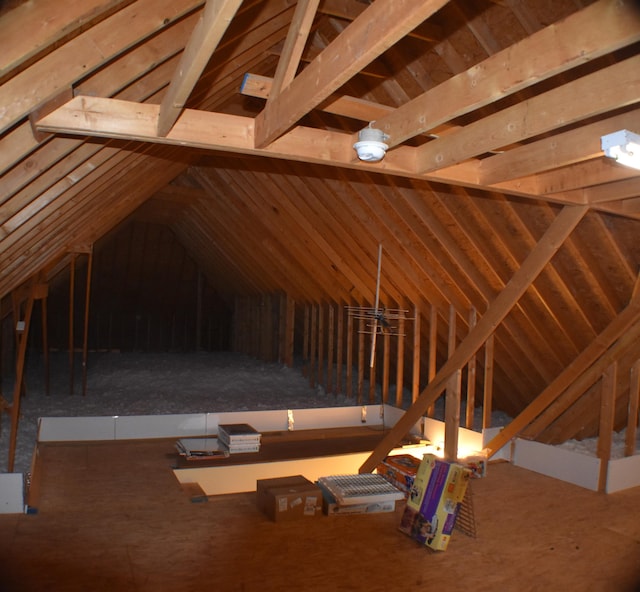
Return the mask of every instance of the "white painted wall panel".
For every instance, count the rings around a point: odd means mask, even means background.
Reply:
[[[103,440],[112,440],[115,436],[115,425],[116,417],[53,417],[43,418],[39,419],[38,441],[80,441]]]
[[[115,439],[137,439],[194,436],[204,435],[206,427],[206,414],[200,413],[198,414],[176,414],[145,416],[118,416],[115,423]]]
[[[517,439],[515,443],[513,461],[515,465],[592,490],[597,492],[600,462],[598,458],[593,457],[572,451],[532,441]]]
[[[640,454],[634,456],[611,460],[608,467],[607,483],[606,488],[607,493],[611,493],[633,487],[640,486]]]
[[[0,514],[12,514],[24,512],[24,479],[22,473],[0,473]]]

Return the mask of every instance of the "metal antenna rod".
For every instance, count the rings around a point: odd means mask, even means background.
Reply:
[[[382,243],[379,243],[378,255],[377,278],[375,299],[374,314],[373,330],[370,361],[370,368],[374,368],[376,343],[377,327],[379,311],[379,299],[381,275],[382,246]]]

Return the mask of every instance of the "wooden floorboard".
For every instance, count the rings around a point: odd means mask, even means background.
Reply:
[[[490,465],[487,478],[472,482],[477,538],[456,531],[447,551],[433,554],[398,531],[400,508],[393,514],[324,517],[303,522],[272,523],[256,509],[252,492],[216,497],[205,501],[180,487],[171,470],[176,458],[170,441],[133,443],[59,444],[41,450],[40,498],[36,515],[0,515],[0,588],[1,592],[86,591],[180,592],[209,590],[232,591],[340,591],[471,590],[475,592],[516,591],[577,591],[636,592],[640,577],[640,487],[611,495],[594,493],[505,463]]]

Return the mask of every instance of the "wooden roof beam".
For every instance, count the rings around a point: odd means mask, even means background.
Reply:
[[[575,195],[575,203],[582,203],[594,206],[614,202],[618,202],[628,199],[636,199],[640,194],[640,173],[636,177],[628,179],[576,190],[562,194],[563,199],[569,199]],[[623,166],[618,163],[616,166]]]
[[[629,332],[630,328],[640,320],[640,300],[638,294],[634,294],[630,303],[591,343],[580,355],[515,418],[492,439],[487,444],[486,448],[490,457],[529,425],[577,381],[581,381],[585,372],[603,356],[614,343]],[[585,389],[579,390],[581,394]],[[604,366],[611,362],[607,361]]]
[[[82,96],[74,98],[68,103],[37,122],[37,127],[42,131],[49,131],[137,140],[248,154],[254,154],[322,164],[333,164],[371,170],[370,166],[355,161],[350,134],[300,127],[263,149],[255,149],[253,135],[254,118],[186,109],[166,137],[157,136],[158,105],[137,103],[103,98]],[[400,148],[377,167],[382,172],[386,170],[405,175],[411,172],[413,148]]]
[[[633,104],[640,101],[640,56],[636,56],[581,78],[569,85],[562,86],[497,112],[447,135],[426,144],[418,149],[417,172],[427,172],[458,163],[466,160],[578,122],[593,116]],[[567,105],[571,108],[559,109],[558,105]]]
[[[427,411],[430,406],[440,397],[448,382],[460,368],[462,368],[492,334],[559,249],[589,209],[584,206],[567,206],[558,215],[501,292],[490,305],[486,312],[468,334],[423,391],[418,398],[387,434],[360,468],[360,472],[370,472],[380,463],[389,452]]]
[[[0,67],[0,84],[10,77],[15,75],[65,42],[73,38],[132,3],[135,0],[87,0],[80,2],[73,0],[61,0],[54,3],[26,2],[3,14],[0,20],[0,38],[3,44],[3,61]]]
[[[389,115],[394,112],[396,108],[360,98],[347,95],[340,95],[336,93],[327,98],[324,102],[318,105],[318,109],[324,112],[346,117],[365,122],[373,121]],[[268,99],[272,90],[273,78],[261,75],[246,73],[240,89],[241,94],[257,98]],[[433,134],[443,135],[460,128],[451,124],[445,124],[433,130]]]
[[[541,30],[520,42],[491,56],[479,64],[451,78],[407,103],[385,118],[376,121],[376,126],[390,136],[387,145],[392,147],[455,118],[485,106],[504,96],[512,94],[557,74],[567,71],[588,61],[640,40],[640,29],[634,14],[634,3],[630,0],[613,3],[607,0],[601,0],[557,23]]]
[[[582,371],[568,387],[528,426],[520,432],[520,437],[531,440],[540,437],[548,430],[556,432],[561,439],[565,440],[571,437],[576,433],[575,428],[570,428],[570,433],[565,432],[566,428],[558,428],[558,424],[551,426],[582,398],[587,392],[603,375],[611,365],[619,362],[622,358],[637,351],[637,344],[640,337],[640,322],[636,321],[633,325],[627,327],[619,337],[592,365],[582,369]],[[579,426],[583,422],[578,418]],[[565,420],[566,416],[559,422],[561,423]]]
[[[158,105],[135,103],[121,100],[82,96],[73,99],[37,122],[37,128],[44,131],[126,139],[185,146],[245,154],[251,154],[297,161],[340,166],[347,168],[392,174],[411,178],[487,188],[494,180],[482,166],[487,161],[512,155],[516,150],[492,157],[481,162],[469,161],[427,175],[415,172],[415,148],[401,146],[387,154],[383,161],[374,165],[358,161],[352,148],[352,134],[299,126],[264,149],[255,149],[253,137],[254,118],[185,109],[166,138],[157,135]],[[545,197],[515,189],[511,193],[527,197]],[[544,154],[544,150],[535,143],[517,149],[536,150]],[[526,162],[511,170],[508,166],[503,175],[508,176],[530,163]],[[487,181],[482,185],[480,174],[483,170],[487,177]],[[554,195],[550,201],[562,203],[562,197]],[[616,118],[608,124],[621,125]],[[582,150],[579,141],[573,149]]]
[[[31,110],[58,92],[62,86],[72,85],[116,58],[128,49],[170,26],[201,5],[203,0],[137,0],[103,21],[80,34],[70,42],[58,47],[47,55],[0,86],[0,104],[4,105],[0,113],[0,134],[20,121]]]
[[[158,135],[165,136],[170,130],[182,111],[188,98],[240,5],[243,0],[207,0],[206,4],[192,35],[181,57],[180,61],[161,104],[158,122]]]
[[[366,8],[366,4],[357,0],[322,0],[319,7],[318,12],[330,16],[345,20],[352,21],[356,19]],[[410,32],[408,36],[425,41],[438,41],[444,37],[442,28],[437,25],[427,22],[423,22]]]
[[[278,63],[271,90],[267,104],[278,96],[283,88],[287,87],[295,77],[308,37],[318,5],[321,0],[299,0],[290,26],[281,57]]]
[[[600,157],[605,158],[601,146],[601,136],[621,129],[632,128],[640,116],[640,109],[631,111],[546,138],[514,148],[501,154],[497,154],[481,161],[479,167],[480,182],[485,186],[558,168],[582,161]]]
[[[283,91],[275,101],[267,103],[264,110],[256,117],[255,147],[264,148],[287,131],[305,115],[321,103],[364,67],[445,4],[447,0],[425,0],[419,3],[412,0],[378,0],[371,5],[309,65]]]

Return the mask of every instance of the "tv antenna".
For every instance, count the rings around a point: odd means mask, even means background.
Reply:
[[[368,307],[352,306],[347,307],[348,313],[352,318],[365,320],[364,328],[358,332],[371,335],[370,369],[374,367],[376,351],[376,341],[378,335],[392,335],[399,336],[404,334],[399,332],[398,321],[403,320],[411,320],[406,316],[409,311],[402,309],[390,309],[380,304],[380,294],[382,259],[382,244],[380,243],[378,249],[377,275],[374,307]]]

